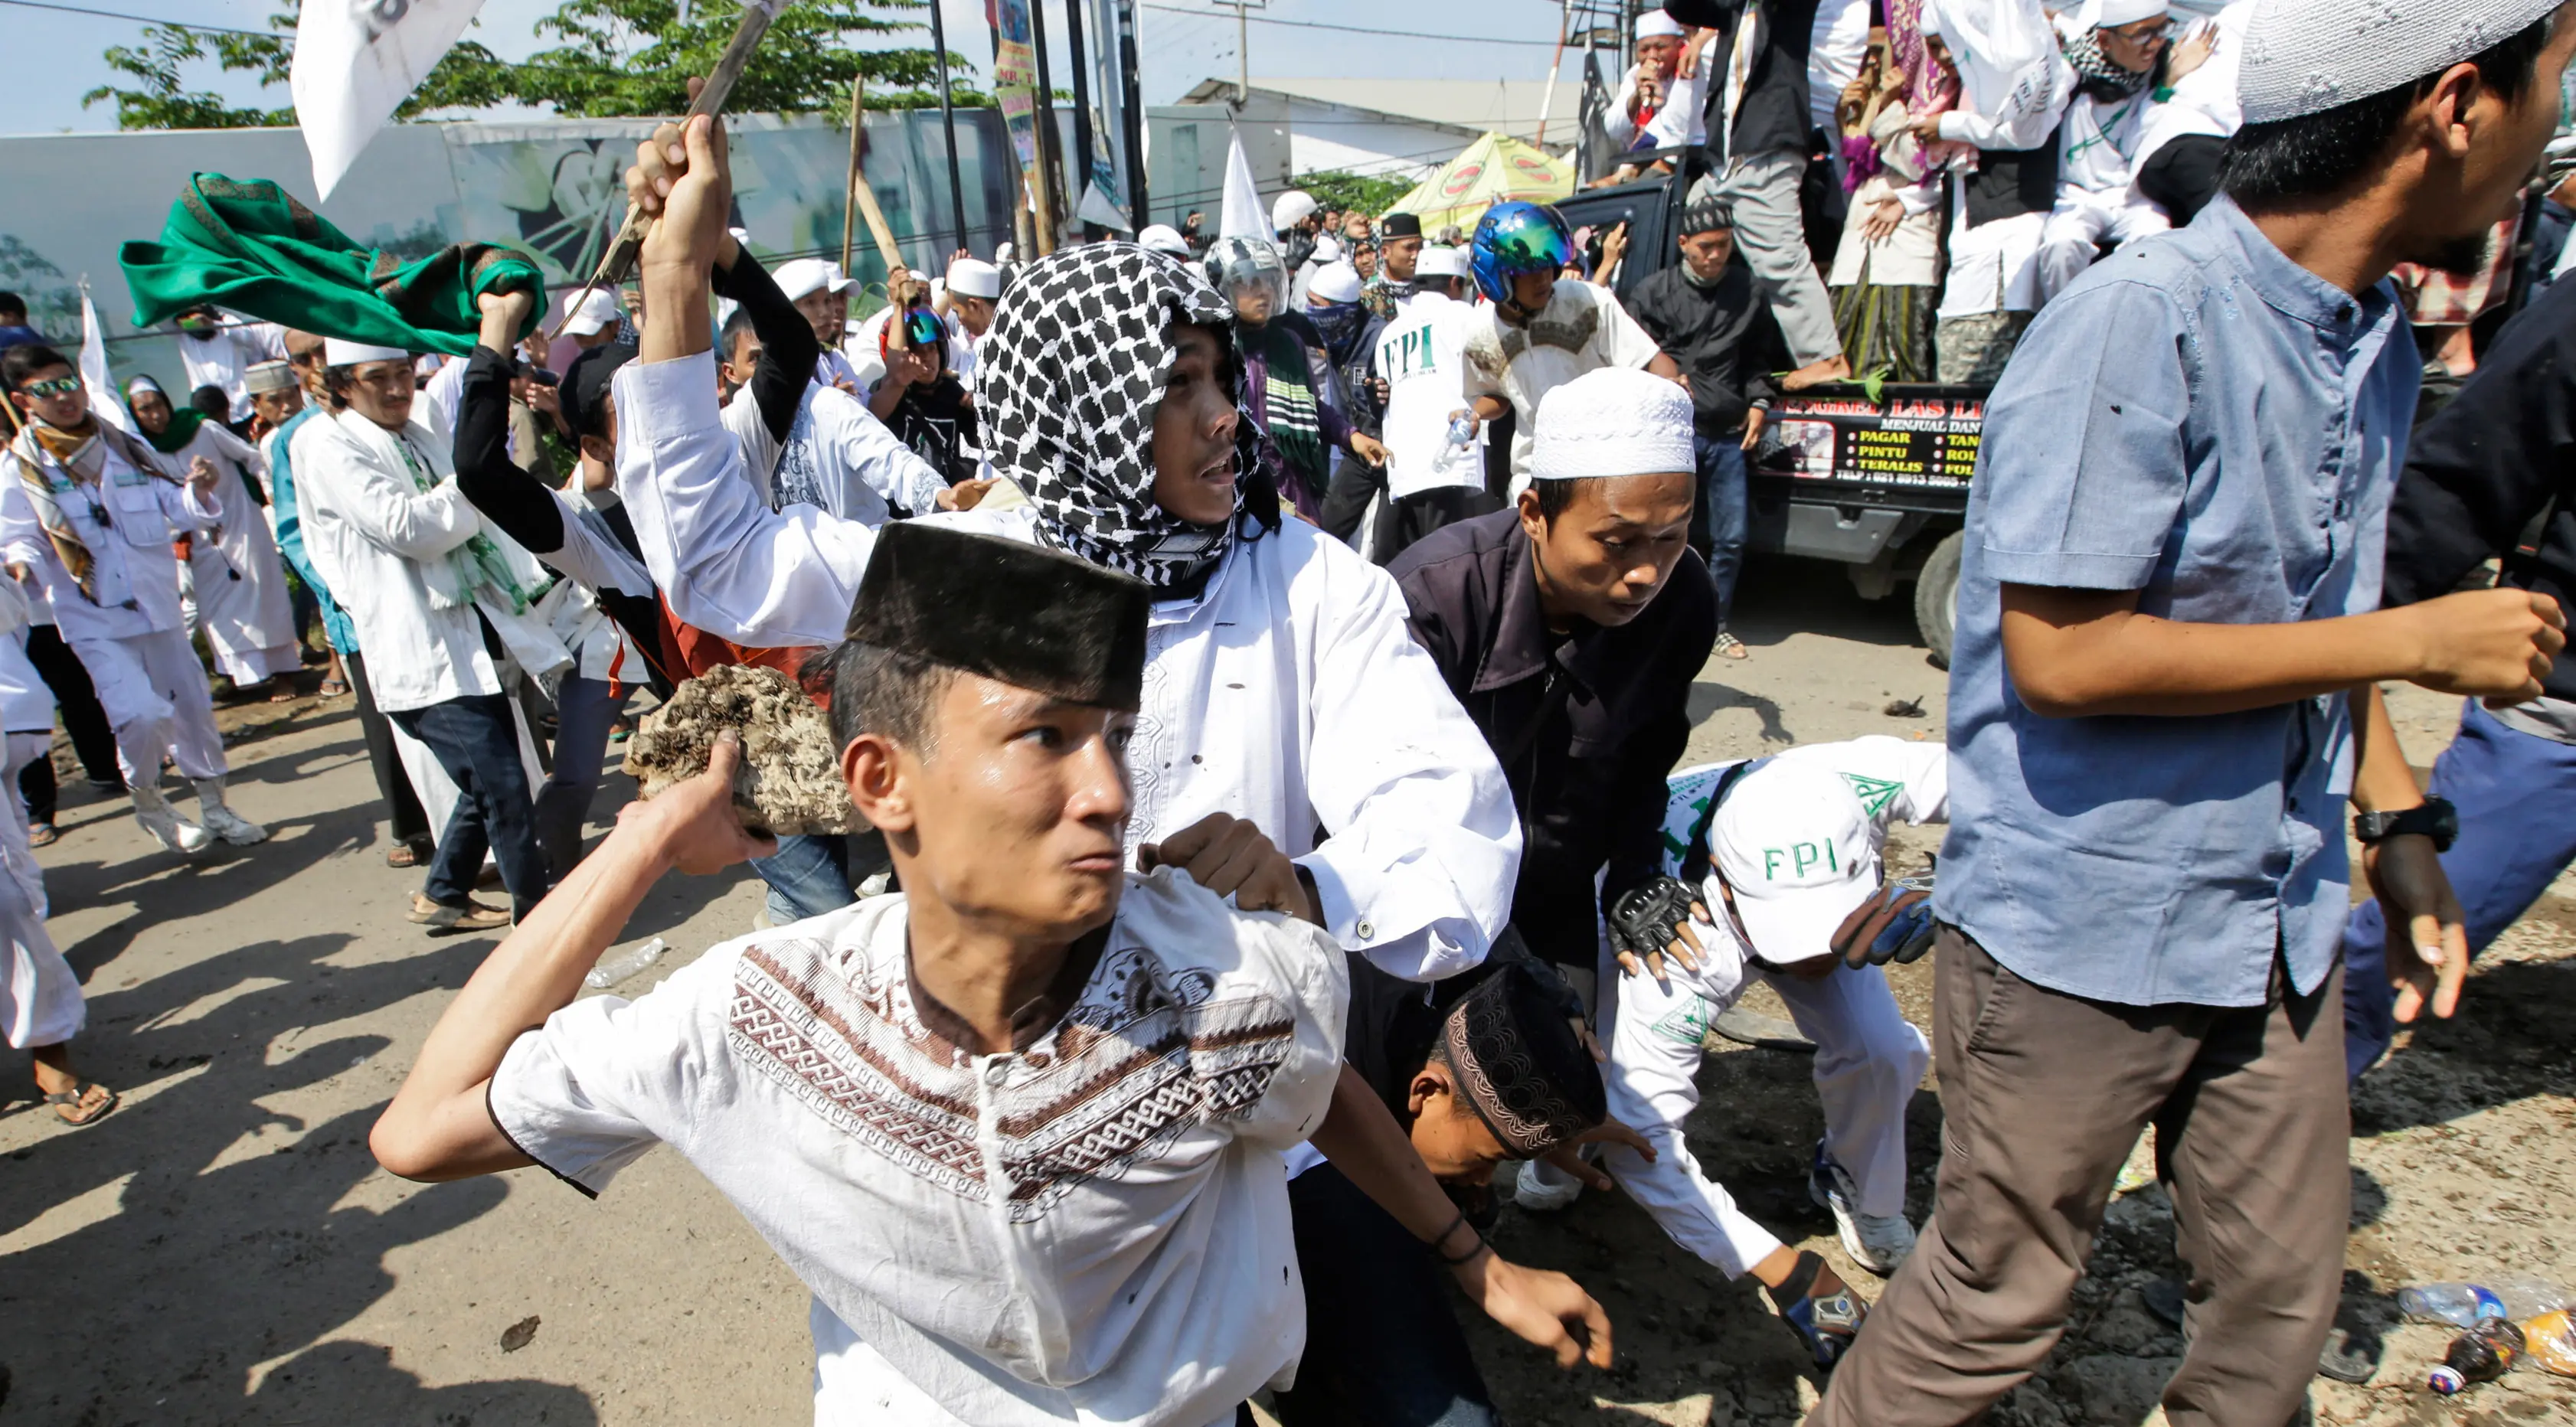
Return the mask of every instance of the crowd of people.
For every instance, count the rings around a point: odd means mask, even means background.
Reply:
[[[1728,1279],[1751,1276],[1827,1384],[1817,1423],[1968,1423],[2047,1356],[2122,1164],[2151,1125],[2190,1273],[2172,1421],[2276,1427],[2328,1366],[2349,1196],[2347,1083],[2382,1058],[2398,1022],[2454,1010],[2468,963],[2576,857],[2561,589],[2576,569],[2559,442],[2576,283],[2462,343],[2412,302],[2498,277],[2540,200],[2576,18],[2554,0],[2247,0],[2177,47],[2149,0],[2096,0],[2053,19],[2019,0],[1901,0],[1856,8],[1679,0],[1639,21],[1640,61],[1613,108],[1639,159],[1689,182],[1671,252],[1623,283],[1624,233],[1589,247],[1544,205],[1498,204],[1465,235],[1281,196],[1268,238],[1170,229],[888,276],[886,307],[854,324],[850,275],[816,257],[766,267],[734,229],[723,125],[698,116],[639,144],[627,197],[650,220],[633,291],[567,293],[547,346],[538,291],[492,284],[448,356],[189,313],[185,410],[146,378],[103,401],[76,360],[0,311],[0,372],[17,430],[0,462],[0,709],[19,789],[0,821],[6,1027],[63,1120],[89,1124],[114,1101],[70,1066],[81,991],[47,936],[35,841],[55,719],[174,854],[266,835],[226,806],[210,680],[254,691],[300,669],[316,621],[357,704],[415,923],[502,939],[436,1024],[371,1139],[387,1170],[430,1181],[540,1165],[589,1195],[666,1141],[734,1202],[810,1290],[818,1423],[1239,1422],[1260,1393],[1286,1424],[1500,1422],[1446,1288],[1568,1366],[1611,1362],[1611,1324],[1579,1284],[1494,1253],[1497,1190],[1535,1214],[1615,1189]],[[1692,683],[1732,639],[1746,462],[1781,391],[1855,373],[1951,371],[1995,379],[1968,521],[1946,744],[1873,737],[1682,769]],[[739,740],[590,843],[589,810],[629,695],[744,663],[786,672],[824,706],[861,835],[755,836],[734,813]],[[1811,1191],[1879,1299],[1745,1213],[1685,1142],[1708,1027],[1759,980],[1817,1045]],[[762,918],[635,999],[575,996],[656,881],[743,864],[766,884]],[[2466,696],[2461,735],[2419,788],[2380,698],[2384,680]],[[1908,1217],[1905,1112],[1937,1048],[1946,1131],[1934,1211]],[[1854,195],[1842,256],[1809,251],[1814,161]],[[1896,823],[1949,825],[1937,882],[1885,873]],[[2419,423],[2418,329],[2478,374]],[[1935,955],[1933,1035],[1900,1012],[1884,969]],[[1851,141],[1809,159],[1814,97]],[[1811,96],[1818,55],[1850,53],[1850,82]],[[195,784],[193,821],[160,791],[165,764]],[[2371,897],[2351,906],[2346,803]]]

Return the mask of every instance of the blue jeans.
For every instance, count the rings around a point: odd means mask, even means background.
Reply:
[[[546,867],[536,841],[532,801],[508,696],[491,694],[462,696],[422,708],[387,713],[389,719],[428,748],[460,792],[449,822],[440,836],[423,891],[430,900],[453,908],[467,903],[488,849],[496,860],[517,918],[523,920],[550,888]]]
[[[595,792],[602,781],[605,751],[612,725],[626,703],[627,693],[612,694],[611,682],[567,674],[556,694],[557,732],[553,747],[553,769],[536,797],[535,815],[539,841],[557,879],[567,874],[581,857],[584,829]]]
[[[1328,1163],[1311,1168],[1288,1183],[1293,1229],[1306,1300],[1307,1342],[1294,1389],[1277,1394],[1278,1417],[1286,1427],[1334,1427],[1362,1422],[1378,1427],[1499,1427],[1500,1422],[1455,1316],[1445,1273],[1422,1244]]]
[[[766,907],[772,923],[782,925],[839,909],[855,901],[848,870],[847,838],[839,835],[798,835],[779,838],[777,854],[751,861],[750,865],[768,886]]]
[[[2466,929],[2472,954],[2484,949],[2527,910],[2576,856],[2576,747],[2507,726],[2474,700],[2466,701],[2458,735],[2435,763],[2429,792],[2450,800],[2458,809],[2461,835],[2441,861],[2466,912]],[[2384,968],[2384,916],[2375,898],[2353,908],[2344,940],[2347,1073],[2355,1079],[2385,1052],[2395,1032],[2394,995]]]
[[[1716,437],[1694,434],[1694,446],[1701,494],[1694,513],[1691,542],[1707,559],[1716,597],[1719,630],[1727,628],[1749,526],[1749,506],[1746,459],[1737,436]]]

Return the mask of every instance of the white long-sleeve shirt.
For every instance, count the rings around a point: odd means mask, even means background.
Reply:
[[[22,443],[13,443],[0,457],[0,546],[9,561],[34,571],[47,608],[65,640],[117,638],[183,628],[173,532],[204,532],[221,521],[221,508],[192,484],[136,469],[112,441],[100,440],[104,464],[97,482],[56,489],[55,498],[75,537],[91,553],[94,600],[83,594],[41,526],[18,467]],[[49,455],[40,462],[43,477],[60,483],[70,475]]]
[[[1603,132],[1621,150],[1633,148],[1655,149],[1702,144],[1705,140],[1704,98],[1707,66],[1704,60],[1690,76],[1676,74],[1664,81],[1664,101],[1644,126],[1645,143],[1639,143],[1639,127],[1632,115],[1643,66],[1633,64],[1623,76],[1619,88],[1602,116]]]
[[[1386,574],[1300,520],[1253,540],[1237,539],[1198,597],[1153,605],[1141,712],[1128,751],[1135,805],[1125,833],[1130,851],[1217,811],[1249,819],[1314,876],[1327,925],[1342,945],[1405,979],[1434,980],[1478,964],[1507,919],[1521,846],[1517,820],[1496,759],[1405,628],[1403,598]],[[630,364],[615,376],[620,416],[619,486],[652,573],[678,619],[738,643],[769,648],[837,643],[876,536],[867,525],[803,505],[772,512],[744,476],[740,446],[718,421],[710,356]],[[984,533],[1035,540],[1034,514],[1025,509],[933,516]]]
[[[373,424],[353,411],[325,412],[298,429],[289,450],[306,550],[327,587],[356,624],[376,702],[387,712],[402,712],[465,696],[499,693],[502,686],[482,636],[475,602],[448,603],[434,599],[424,569],[483,531],[482,517],[452,480],[444,434],[415,420],[401,431],[371,434],[356,423]],[[543,678],[572,661],[548,633],[544,619],[487,608],[485,613],[531,675]],[[503,533],[488,532],[532,598],[540,593],[541,571]],[[386,455],[379,440],[404,442],[436,484],[425,493],[397,458]],[[540,658],[529,653],[551,642]]]

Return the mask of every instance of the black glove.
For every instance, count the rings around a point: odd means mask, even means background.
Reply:
[[[1680,939],[1680,928],[1690,920],[1692,907],[1701,901],[1698,889],[1675,878],[1656,876],[1618,895],[1607,912],[1614,949],[1641,959],[1651,954],[1659,956]]]
[[[1852,969],[1867,965],[1909,964],[1920,958],[1933,944],[1937,930],[1930,901],[1934,883],[1929,875],[1894,879],[1847,918],[1835,935],[1831,948]]]

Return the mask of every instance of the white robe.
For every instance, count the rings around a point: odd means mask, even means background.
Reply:
[[[220,472],[213,495],[222,515],[216,530],[191,540],[190,571],[195,597],[195,620],[214,655],[218,669],[239,686],[254,685],[301,669],[300,642],[294,624],[285,571],[263,506],[252,498],[247,479],[267,481],[268,463],[259,450],[213,422],[205,422],[189,444],[167,459],[184,470],[194,457],[204,456]]]

